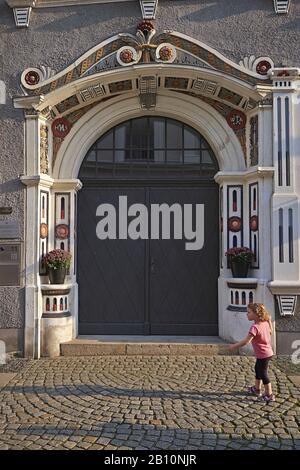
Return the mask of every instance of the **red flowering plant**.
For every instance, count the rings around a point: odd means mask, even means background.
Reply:
[[[247,247],[235,247],[228,249],[228,250],[225,254],[227,257],[230,263],[233,262],[241,264],[250,264],[254,256],[254,253]]]
[[[46,266],[55,270],[56,270],[60,268],[64,268],[68,269],[70,267],[71,259],[71,253],[68,252],[64,250],[58,249],[54,249],[45,255],[43,259]]]

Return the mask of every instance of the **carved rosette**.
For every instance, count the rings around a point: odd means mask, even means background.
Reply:
[[[119,49],[116,56],[117,60],[118,63],[122,66],[129,66],[138,63],[141,57],[141,52],[137,52],[137,50],[130,46],[124,46]]]
[[[129,63],[133,62],[134,58],[134,52],[128,49],[125,49],[121,51],[120,56],[121,61],[126,64]]]
[[[144,20],[138,24],[137,29],[138,30],[142,31],[144,34],[148,34],[150,32],[154,30],[154,24],[152,22],[148,20]]]
[[[261,60],[256,66],[256,72],[261,75],[267,75],[268,71],[272,68],[272,66],[270,62],[266,60]]]
[[[40,68],[36,68],[32,67],[24,70],[21,76],[21,83],[23,87],[27,89],[32,90],[39,88],[42,84],[44,82],[51,78],[56,73],[52,68],[44,66],[40,66]]]
[[[228,226],[230,231],[234,232],[238,232],[241,230],[242,226],[242,222],[240,217],[233,216],[228,219]]]
[[[43,174],[48,174],[49,170],[48,150],[49,146],[48,141],[48,127],[45,125],[41,125],[40,128],[40,172]]]
[[[67,239],[69,235],[69,227],[65,224],[60,224],[55,227],[55,234],[56,238],[60,239],[61,240]]]
[[[24,80],[27,85],[32,86],[38,84],[40,80],[40,76],[38,72],[38,70],[34,69],[30,70],[24,75]]]
[[[162,43],[157,47],[156,52],[156,58],[157,62],[173,63],[176,58],[176,50],[174,46],[168,43]]]

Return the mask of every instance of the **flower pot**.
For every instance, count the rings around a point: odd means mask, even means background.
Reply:
[[[48,268],[48,274],[50,282],[50,284],[63,284],[65,279],[66,272],[66,268],[65,267],[61,267],[56,269],[52,268]]]
[[[236,262],[232,260],[231,263],[231,268],[233,277],[240,278],[246,278],[248,274],[249,267],[249,263],[244,263]]]

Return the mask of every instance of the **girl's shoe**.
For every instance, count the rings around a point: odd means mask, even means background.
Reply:
[[[269,402],[273,402],[275,401],[275,397],[274,394],[268,395],[264,394],[266,395],[263,395],[262,399],[266,402],[269,403]]]
[[[254,386],[250,386],[252,387],[248,387],[248,393],[252,395],[255,395],[257,397],[261,397],[261,395],[262,395],[260,390],[256,389],[256,387]]]

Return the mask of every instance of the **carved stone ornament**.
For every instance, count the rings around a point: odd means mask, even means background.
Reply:
[[[47,80],[57,73],[50,67],[44,66],[40,66],[40,68],[33,68],[35,67],[28,68],[24,70],[21,76],[21,84],[22,84],[24,88],[30,89],[38,84],[43,82]]]
[[[250,162],[251,166],[254,166],[258,164],[258,115],[257,115],[250,117]]]
[[[69,227],[65,224],[60,224],[55,227],[55,236],[59,239],[63,240],[67,238],[68,238],[69,234]]]
[[[46,125],[41,125],[40,128],[40,172],[44,174],[48,174],[49,170],[48,151],[48,129]]]
[[[40,228],[40,238],[43,239],[47,238],[48,234],[48,225],[44,223],[41,223]]]
[[[256,56],[252,55],[249,57],[244,57],[239,63],[239,65],[257,74],[262,76],[266,76],[271,68],[274,68],[274,63],[272,59],[268,57],[260,57],[256,58],[254,57]]]
[[[117,53],[117,60],[119,64],[124,66],[133,65],[141,61],[147,63],[152,61],[159,62],[172,63],[177,58],[176,49],[172,44],[166,43],[157,44],[152,41],[156,33],[153,24],[149,21],[142,21],[137,28],[136,36],[125,34],[120,34],[121,38],[123,36],[129,37],[134,47],[126,46],[119,49]]]
[[[133,65],[137,63],[141,57],[141,52],[139,53],[132,47],[128,46],[124,46],[118,50],[116,57],[119,64],[123,66],[128,66]]]
[[[27,85],[34,85],[38,84],[40,80],[40,76],[38,72],[35,70],[30,70],[25,74],[24,79]]]
[[[255,215],[250,218],[249,226],[250,224],[250,230],[253,231],[257,231],[258,229],[258,217]]]
[[[261,60],[256,66],[256,72],[261,75],[267,75],[268,71],[272,68],[272,66],[270,62],[266,60]]]
[[[118,33],[94,46],[74,62],[56,74],[50,67],[39,66],[25,69],[21,77],[21,86],[25,95],[35,97],[34,105],[42,114],[46,108],[52,119],[56,119],[55,111],[49,111],[49,102],[48,95],[81,79],[112,70],[118,68],[150,63],[168,64],[173,63],[182,67],[190,66],[201,69],[210,69],[246,82],[252,86],[266,82],[270,82],[274,68],[268,71],[268,75],[259,75],[256,70],[257,65],[260,73],[265,73],[269,65],[273,66],[271,59],[262,56],[257,59],[253,56],[246,58],[238,65],[221,55],[215,50],[195,39],[172,30],[166,30],[156,33],[152,22],[145,20],[138,24],[136,34],[124,33]],[[76,85],[74,89],[76,93],[59,103],[55,103],[50,100],[52,109],[58,105],[60,109],[56,108],[61,116],[68,110],[73,108],[82,102],[81,91],[83,95],[83,101],[88,101],[87,97],[94,95],[92,88],[97,87],[96,94],[108,94],[108,89],[103,87],[100,82],[92,86],[88,85],[82,90]],[[253,109],[256,105],[255,99],[245,97],[243,103],[236,92],[231,92],[231,102],[238,107],[242,107],[246,110]],[[212,94],[218,89],[218,83],[200,78],[198,85],[200,89],[205,88]],[[19,104],[23,107],[25,102],[20,97]],[[225,93],[223,88],[220,92]]]
[[[153,25],[152,21],[144,20],[138,24],[137,29],[146,34],[154,30],[154,23]]]
[[[235,232],[239,232],[241,229],[242,225],[241,218],[239,217],[230,217],[228,220],[228,226],[230,231]]]
[[[227,116],[227,118],[226,118],[229,125],[233,130],[239,130],[245,128],[246,122],[246,117],[244,113],[238,110],[232,110]]]
[[[169,63],[173,63],[177,56],[175,47],[172,45],[167,43],[163,43],[157,47],[156,51],[156,55],[157,61],[162,62]]]
[[[71,128],[71,123],[65,118],[59,118],[55,120],[54,120],[51,127],[52,129],[53,134],[55,137],[64,138],[69,132]]]

